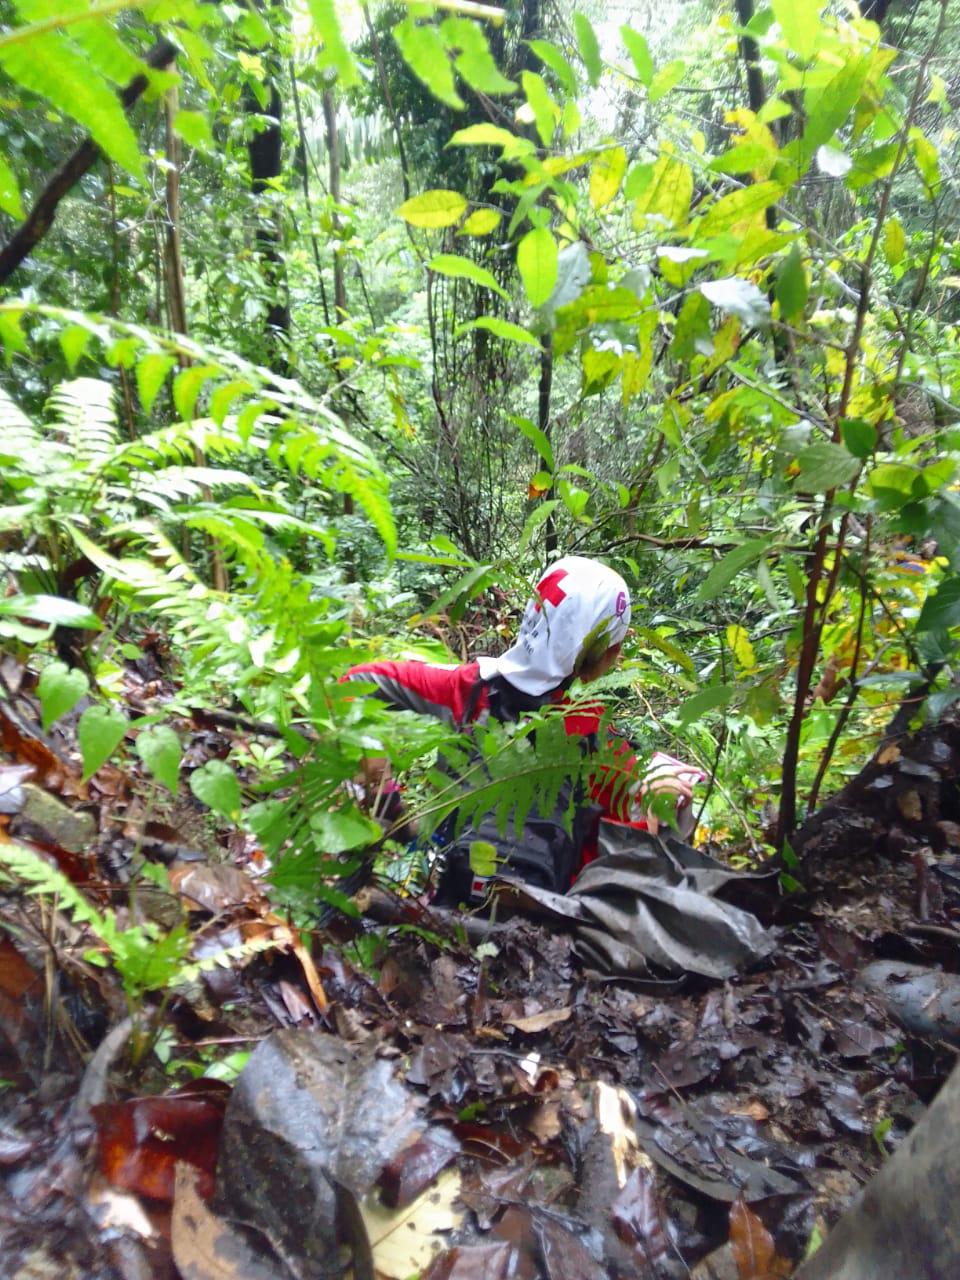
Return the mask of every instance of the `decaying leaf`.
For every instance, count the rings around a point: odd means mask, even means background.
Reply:
[[[732,1204],[730,1212],[730,1244],[737,1267],[739,1280],[768,1280],[789,1275],[793,1267],[785,1260],[777,1256],[773,1238],[758,1216],[752,1212],[742,1197],[738,1197]]]
[[[394,1210],[385,1209],[374,1195],[361,1202],[360,1211],[368,1234],[377,1273],[392,1280],[403,1280],[425,1267],[445,1248],[448,1242],[444,1234],[456,1229],[462,1220],[462,1212],[453,1207],[460,1191],[461,1180],[458,1169],[447,1169],[435,1183],[404,1209]]]
[[[171,1242],[174,1259],[183,1280],[282,1280],[290,1274],[278,1259],[262,1260],[254,1255],[250,1246],[230,1225],[210,1210],[199,1193],[197,1185],[197,1171],[182,1162],[176,1167],[175,1192],[171,1225]]]
[[[561,1009],[547,1010],[525,1017],[508,1017],[504,1019],[505,1025],[512,1026],[525,1033],[533,1033],[540,1032],[569,1019],[572,1011],[569,1006]]]

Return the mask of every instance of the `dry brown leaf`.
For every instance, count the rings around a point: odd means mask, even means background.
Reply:
[[[758,1100],[753,1100],[742,1104],[738,1104],[729,1109],[728,1114],[748,1117],[758,1122],[766,1121],[770,1115],[768,1108]]]
[[[773,1238],[759,1217],[751,1211],[741,1195],[730,1207],[730,1245],[737,1267],[739,1280],[774,1280],[778,1277],[788,1276],[792,1270],[790,1263],[777,1255]]]
[[[881,749],[878,753],[876,758],[876,762],[881,765],[885,765],[899,761],[902,753],[900,747],[895,744],[889,744]]]
[[[526,1123],[527,1130],[542,1143],[547,1143],[560,1135],[562,1124],[560,1113],[560,1103],[555,1101],[539,1104]]]
[[[569,1019],[572,1013],[570,1006],[562,1009],[548,1010],[525,1017],[508,1017],[504,1019],[505,1025],[512,1026],[525,1033],[535,1033],[546,1030],[553,1026]]]

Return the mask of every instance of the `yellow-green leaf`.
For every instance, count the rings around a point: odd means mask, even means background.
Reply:
[[[506,299],[508,295],[490,271],[468,258],[452,254],[439,254],[434,257],[428,265],[429,269],[449,277],[467,279],[483,287],[490,288]]]
[[[633,216],[634,226],[638,229],[643,229],[646,217],[654,217],[671,226],[681,226],[686,222],[693,191],[693,176],[690,167],[671,155],[664,155],[656,162],[650,179],[636,201]]]
[[[906,237],[902,226],[897,216],[891,216],[884,227],[883,248],[888,262],[891,266],[895,266],[903,259],[906,247]]]
[[[768,181],[749,185],[720,198],[701,218],[696,229],[696,242],[723,234],[747,230],[762,213],[781,196],[783,189],[777,182]]]
[[[745,671],[750,671],[757,665],[753,647],[746,629],[738,624],[732,624],[726,628],[726,640],[738,667]]]
[[[0,153],[0,211],[1,211],[18,220],[22,220],[25,216],[18,183],[14,173],[4,157]]]
[[[449,60],[446,48],[438,32],[433,26],[417,24],[411,17],[393,28],[394,37],[404,59],[414,73],[438,99],[458,111],[466,105],[456,90],[453,69]]]
[[[529,109],[533,116],[539,136],[544,147],[550,146],[555,128],[560,114],[559,109],[550,95],[545,82],[539,74],[525,70],[520,76]]]
[[[654,104],[667,94],[682,80],[686,70],[686,63],[681,59],[676,59],[664,66],[653,78],[648,91],[649,101]]]
[[[547,302],[556,284],[558,271],[558,250],[556,242],[549,229],[540,227],[529,231],[519,243],[517,251],[517,263],[527,296],[532,306],[536,308]]]
[[[411,225],[432,229],[447,227],[456,224],[466,210],[468,202],[464,196],[458,192],[445,189],[431,189],[405,201],[396,212]]]
[[[590,200],[594,209],[599,210],[611,202],[618,193],[627,165],[627,155],[623,147],[617,146],[601,152],[592,163],[590,175]]]
[[[335,67],[341,84],[349,86],[357,82],[358,75],[353,55],[341,32],[334,0],[308,0],[308,7],[316,30],[323,42],[323,52],[320,62],[321,66],[331,65]]]
[[[496,230],[502,220],[502,216],[498,211],[491,209],[477,209],[469,215],[457,234],[463,235],[480,236],[487,235]]]
[[[772,9],[785,41],[789,48],[805,59],[811,57],[816,47],[820,31],[820,20],[821,0],[772,0]]]

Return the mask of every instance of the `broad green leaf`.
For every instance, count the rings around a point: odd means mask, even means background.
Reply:
[[[760,141],[749,141],[739,143],[711,161],[708,167],[711,171],[729,174],[751,173],[762,167],[769,169],[774,152]]]
[[[952,577],[944,580],[935,594],[925,601],[916,624],[917,631],[944,631],[960,626],[960,577]]]
[[[87,676],[81,670],[68,668],[66,664],[58,661],[50,664],[44,668],[38,683],[37,690],[41,706],[41,721],[43,730],[47,732],[53,723],[72,709],[88,691],[89,684]]]
[[[579,52],[587,73],[590,85],[596,88],[601,77],[603,68],[598,40],[590,21],[582,13],[575,13],[573,19]]]
[[[480,266],[472,260],[459,255],[447,254],[438,254],[428,263],[428,269],[449,277],[467,279],[483,287],[492,289],[505,299],[509,296],[489,270]]]
[[[520,241],[517,250],[517,264],[528,299],[534,308],[540,308],[550,297],[557,281],[558,271],[558,254],[557,243],[549,229],[541,227],[530,230]]]
[[[153,777],[176,796],[179,770],[182,752],[180,742],[175,732],[170,726],[161,724],[143,730],[138,734],[135,745],[138,755]]]
[[[869,68],[869,59],[853,56],[818,94],[808,112],[807,124],[800,143],[800,152],[803,166],[806,167],[819,147],[830,142],[836,132],[844,122],[860,96]]]
[[[459,230],[458,235],[484,236],[490,234],[498,228],[502,219],[501,213],[497,210],[484,208],[475,210],[469,215]]]
[[[595,210],[599,210],[611,202],[617,195],[627,167],[627,157],[625,149],[619,146],[606,149],[595,158],[591,166],[589,188],[591,204]]]
[[[735,316],[750,328],[762,327],[768,324],[770,319],[770,304],[766,295],[752,282],[736,277],[729,277],[720,280],[705,282],[699,286],[701,292],[710,303],[724,312]]]
[[[225,817],[236,819],[240,812],[242,801],[240,784],[232,768],[224,760],[212,759],[190,775],[189,785],[194,796],[213,811]]]
[[[799,247],[795,245],[788,256],[781,261],[776,277],[775,296],[779,304],[781,320],[790,321],[802,316],[805,308],[808,294],[808,285],[802,257]]]
[[[83,762],[83,781],[89,779],[107,760],[125,736],[129,723],[124,715],[117,710],[97,704],[86,709],[80,718],[77,729],[77,738]]]
[[[569,305],[577,300],[591,280],[592,270],[590,258],[586,245],[578,239],[574,244],[564,246],[558,253],[556,283],[547,302],[544,306],[544,317],[551,323],[555,322],[557,309]]]
[[[174,405],[182,420],[187,421],[194,419],[197,400],[204,385],[218,370],[214,365],[193,365],[181,370],[174,379],[173,388]]]
[[[919,173],[927,190],[928,195],[932,195],[939,187],[941,178],[937,148],[923,133],[918,127],[912,127],[909,134],[910,150]]]
[[[686,72],[686,62],[681,59],[676,59],[665,65],[653,78],[648,91],[649,101],[655,104],[681,82]]]
[[[524,525],[517,551],[518,556],[523,556],[537,532],[555,510],[559,503],[558,499],[551,499],[539,503],[531,513]]]
[[[90,330],[83,325],[71,325],[60,331],[58,340],[71,373],[75,371],[76,365],[85,352],[91,336]]]
[[[772,0],[773,13],[779,25],[785,41],[789,48],[805,59],[812,57],[817,44],[821,26],[820,21],[821,0]]]
[[[864,419],[841,419],[841,428],[843,443],[850,454],[859,459],[865,459],[870,457],[876,447],[878,439],[877,427]]]
[[[551,444],[543,430],[528,418],[518,415],[510,415],[510,421],[514,423],[523,435],[528,439],[544,462],[549,472],[555,471],[556,467],[555,458]]]
[[[859,460],[851,455],[844,446],[828,441],[822,441],[810,445],[800,451],[795,459],[799,467],[796,488],[808,492],[825,492],[844,484],[856,475],[860,466]]]
[[[547,67],[554,72],[562,88],[573,98],[577,92],[577,83],[576,76],[568,60],[555,45],[545,40],[536,39],[527,41],[528,46]]]
[[[454,74],[443,42],[435,26],[418,24],[410,17],[393,28],[394,37],[404,59],[414,73],[438,99],[454,109],[460,110],[466,104],[456,91]]]
[[[4,349],[6,366],[10,368],[15,353],[24,353],[30,350],[22,327],[22,311],[0,310],[0,342]]]
[[[749,229],[750,225],[762,215],[767,208],[779,199],[783,192],[782,186],[777,182],[768,181],[752,184],[722,197],[706,211],[695,227],[696,243],[727,233]]]
[[[624,24],[620,29],[620,35],[634,64],[639,79],[643,85],[649,88],[654,74],[654,67],[646,37]]]
[[[480,123],[469,126],[454,133],[447,145],[473,146],[490,145],[504,147],[505,153],[528,152],[535,149],[529,139],[520,137],[509,130],[490,123]]]
[[[347,88],[356,83],[359,77],[353,55],[342,34],[338,19],[334,0],[306,0],[315,29],[323,41],[323,53],[318,65],[335,67],[340,83]]]
[[[176,114],[174,121],[174,129],[187,144],[196,149],[210,153],[214,151],[215,145],[209,119],[204,112],[180,110]]]
[[[885,225],[883,235],[883,248],[885,257],[891,266],[896,266],[902,261],[906,248],[906,237],[902,226],[898,218],[894,215],[889,217]]]
[[[638,230],[644,230],[647,218],[654,218],[670,226],[682,226],[686,223],[693,191],[693,174],[689,167],[674,156],[664,154],[654,165],[650,178],[634,204],[633,223]]]
[[[456,331],[457,336],[474,329],[483,329],[503,339],[534,347],[539,350],[540,344],[537,338],[526,329],[514,323],[505,320],[499,317],[483,316],[476,320],[467,322],[460,326]]]
[[[702,689],[681,704],[676,713],[678,721],[684,725],[690,724],[700,719],[709,712],[727,706],[733,695],[734,690],[732,685],[722,684]]]
[[[749,540],[728,552],[711,568],[694,599],[700,603],[713,599],[730,583],[739,572],[765,555],[771,544],[772,539],[768,537]]]
[[[469,845],[469,863],[471,871],[475,876],[486,878],[496,875],[498,860],[496,847],[492,843],[481,840],[472,840]]]
[[[60,597],[41,595],[16,595],[0,599],[0,616],[22,617],[30,621],[42,622],[57,626],[66,626],[94,630],[102,629],[102,623],[95,613],[87,606]]]
[[[18,84],[43,98],[85,128],[104,153],[135,176],[143,178],[144,172],[136,136],[114,91],[91,66],[88,59],[81,50],[56,34],[49,33],[35,36],[28,41],[0,47],[0,67]]]
[[[550,147],[560,113],[559,109],[553,100],[542,77],[537,73],[530,71],[523,71],[520,76],[524,92],[535,122],[538,134],[544,147]]]
[[[174,357],[160,353],[149,353],[137,363],[136,374],[138,394],[144,413],[149,414],[160,390],[169,372],[178,363]]]
[[[397,210],[398,215],[412,225],[423,228],[442,228],[456,224],[466,210],[468,203],[465,197],[457,191],[443,189],[431,189],[407,200]]]
[[[310,827],[318,844],[324,852],[333,855],[375,843],[382,837],[382,830],[379,824],[352,806],[346,809],[320,811],[313,814],[310,819]]]
[[[25,216],[18,183],[14,173],[4,156],[0,153],[0,210],[15,219],[22,220]]]
[[[448,48],[457,52],[454,61],[455,68],[465,81],[476,91],[491,95],[501,95],[513,92],[518,86],[501,73],[490,50],[482,26],[468,18],[450,16],[441,23],[440,34]]]

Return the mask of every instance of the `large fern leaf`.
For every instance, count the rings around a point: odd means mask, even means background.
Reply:
[[[0,385],[0,464],[5,470],[9,467],[28,470],[30,458],[42,438],[36,428],[6,391]]]
[[[102,463],[111,457],[116,447],[118,434],[113,390],[106,382],[92,378],[80,378],[62,383],[52,393],[47,406],[52,419],[52,428],[62,434],[76,461],[85,465]]]

